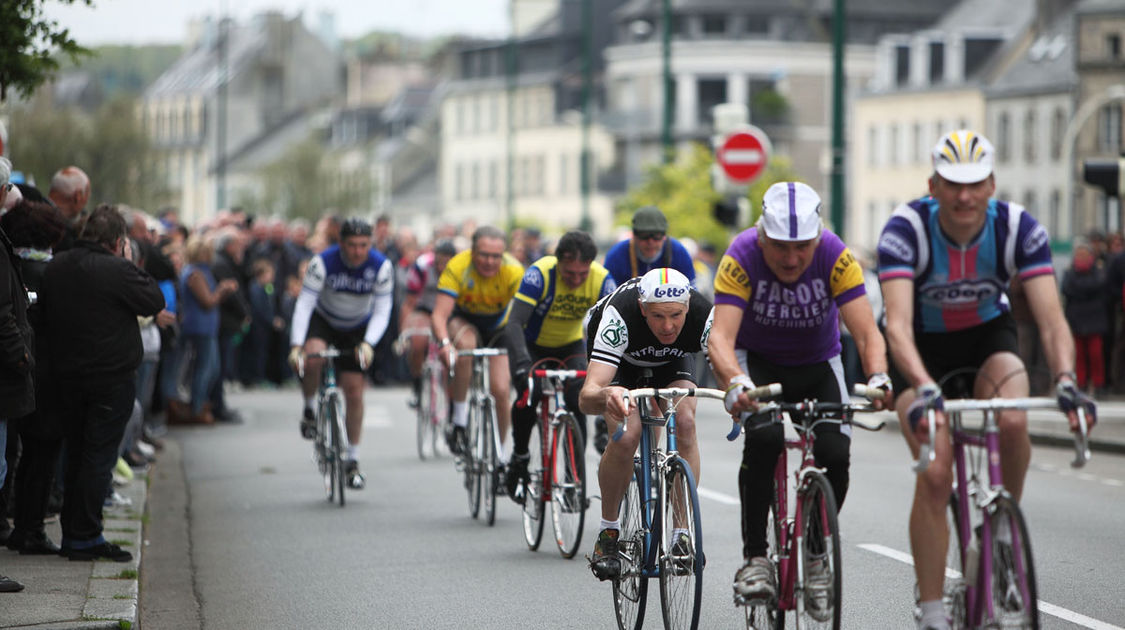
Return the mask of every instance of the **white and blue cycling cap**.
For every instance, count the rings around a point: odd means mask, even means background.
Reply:
[[[808,185],[798,182],[778,182],[769,187],[764,195],[760,227],[770,239],[778,241],[801,241],[812,240],[819,236],[822,226],[820,213],[822,204],[819,195]]]
[[[674,269],[668,268],[655,268],[646,273],[641,279],[638,289],[640,302],[649,304],[656,303],[679,303],[687,305],[690,300],[690,283],[684,274]]]

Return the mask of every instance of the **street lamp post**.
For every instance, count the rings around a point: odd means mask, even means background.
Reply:
[[[833,228],[842,239],[845,234],[844,205],[845,201],[844,158],[845,154],[844,139],[844,70],[843,66],[846,31],[846,0],[835,0],[834,7],[833,64],[832,152],[831,191],[831,219]]]
[[[580,167],[581,197],[581,214],[580,229],[589,232],[591,228],[590,207],[591,186],[590,131],[592,113],[591,108],[593,49],[593,21],[592,0],[582,0],[582,18],[582,119]]]
[[[663,163],[668,164],[673,160],[674,152],[672,134],[673,96],[671,66],[671,43],[672,27],[671,0],[662,0],[662,16],[661,20],[662,38],[662,76],[663,98],[662,125],[662,143]]]

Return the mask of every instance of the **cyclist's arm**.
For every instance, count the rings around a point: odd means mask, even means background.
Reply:
[[[737,360],[735,349],[735,341],[743,318],[744,310],[738,306],[731,304],[716,304],[714,308],[714,317],[710,334],[707,345],[709,355],[717,383],[724,389],[729,385],[731,378],[744,373]]]
[[[911,386],[915,387],[934,381],[928,373],[915,343],[913,323],[913,314],[914,283],[912,279],[902,278],[882,279],[882,288],[886,318],[886,339],[895,365]]]
[[[878,330],[869,302],[863,295],[839,307],[840,314],[846,327],[851,333],[858,349],[865,375],[869,376],[876,373],[887,373],[886,345],[882,335]]]
[[[526,372],[532,363],[527,347],[524,328],[535,307],[520,299],[516,298],[511,301],[508,316],[508,320],[504,330],[504,345],[508,348],[511,373],[513,377],[522,371]]]
[[[439,291],[436,296],[434,308],[432,314],[432,327],[435,339],[439,342],[449,339],[448,322],[453,310],[455,302],[453,296]]]
[[[623,387],[610,385],[617,371],[615,366],[592,360],[587,367],[587,375],[579,396],[579,408],[583,413],[591,415],[603,415],[612,421],[620,422],[627,414],[622,397],[627,390]]]
[[[292,318],[290,346],[303,346],[306,340],[309,324],[319,295],[303,289],[302,290],[295,304]]]
[[[1041,339],[1049,368],[1054,376],[1064,373],[1073,372],[1075,363],[1075,347],[1072,334],[1064,316],[1058,296],[1057,286],[1053,275],[1045,274],[1022,280],[1030,309],[1039,328]]]

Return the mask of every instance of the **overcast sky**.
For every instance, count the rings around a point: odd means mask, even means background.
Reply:
[[[322,10],[334,12],[338,37],[353,38],[373,30],[391,30],[426,36],[460,33],[489,36],[504,36],[508,29],[507,7],[509,0],[95,0],[93,9],[79,2],[69,6],[50,1],[44,3],[47,16],[70,30],[72,36],[82,45],[168,43],[180,43],[185,36],[187,23],[190,18],[217,14],[223,9],[240,21],[268,9],[278,9],[289,17],[302,10],[307,24],[315,25]]]

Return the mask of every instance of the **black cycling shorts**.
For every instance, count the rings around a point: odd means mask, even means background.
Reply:
[[[622,361],[618,367],[611,384],[631,389],[646,387],[653,387],[657,388],[666,387],[674,381],[683,380],[696,384],[694,355],[687,355],[662,365],[653,367],[638,366]],[[646,384],[643,377],[644,370],[652,370],[652,376]]]
[[[471,317],[461,313],[454,312],[451,318],[455,317],[461,320],[470,326],[475,330],[478,339],[482,341],[482,345],[477,347],[488,348],[508,348],[504,341],[504,331],[503,327],[490,331],[486,333],[479,318]]]
[[[1019,357],[1017,326],[1010,313],[1005,313],[1000,316],[977,326],[953,332],[916,334],[915,342],[927,371],[937,382],[943,384],[943,392],[948,397],[972,397],[971,380],[969,391],[965,391],[965,379],[953,378],[943,383],[946,376],[958,370],[973,371],[971,375],[975,381],[975,373],[991,355],[1001,352],[1009,352]],[[895,392],[901,392],[911,386],[892,363],[890,374]]]
[[[319,339],[341,351],[341,355],[335,359],[336,371],[347,372],[363,372],[356,360],[354,350],[357,345],[364,340],[366,329],[366,323],[356,329],[348,331],[341,331],[334,328],[318,312],[314,311],[311,317],[306,339]]]

